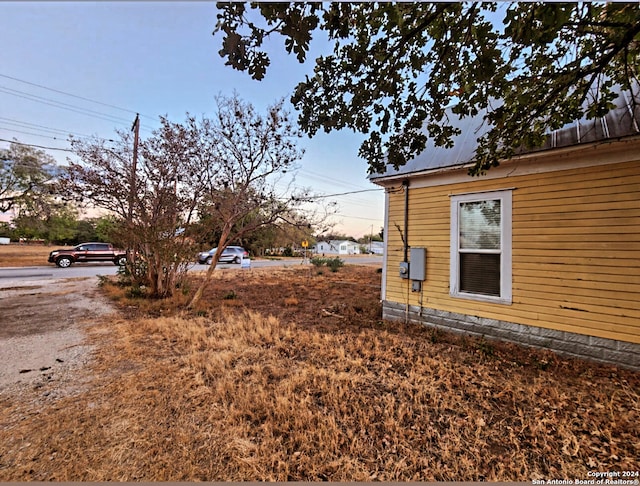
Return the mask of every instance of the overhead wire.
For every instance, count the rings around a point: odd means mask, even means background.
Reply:
[[[336,178],[321,174],[316,173],[307,169],[300,169],[299,174],[303,177],[314,180],[317,180],[321,182],[327,182],[336,185],[348,188],[352,188],[365,189],[362,186],[354,184],[344,182]]]
[[[379,191],[383,191],[385,189],[379,188],[375,188],[371,189],[366,189],[341,193],[330,194],[326,195],[312,196],[307,199],[311,199],[309,200],[341,196],[359,193]]]
[[[57,133],[63,135],[73,135],[79,138],[91,138],[91,135],[82,134],[67,130],[63,130],[58,128],[54,128],[13,119],[4,117],[0,117],[0,123],[14,125],[20,128],[24,128],[37,130],[41,130],[46,132]]]
[[[130,123],[130,121],[120,117],[107,114],[84,108],[58,101],[6,87],[7,86],[0,86],[0,91],[10,95],[60,108],[69,110],[78,113],[103,119],[107,121],[122,123]]]
[[[73,150],[69,149],[60,148],[52,147],[48,147],[35,144],[30,144],[24,143],[14,140],[10,140],[2,138],[0,138],[1,143],[2,142],[7,142],[23,146],[38,148],[42,149],[51,150],[61,151],[73,153]]]
[[[383,218],[382,217],[378,218],[371,218],[359,216],[342,214],[338,213],[333,216],[339,216],[347,218],[351,218],[361,220],[376,221],[380,222]]]
[[[0,85],[0,92],[64,109],[104,120],[128,125],[131,121],[120,117],[66,103],[6,87]],[[12,80],[49,91],[125,112],[139,114],[139,112],[60,90],[0,73],[0,77]],[[363,187],[346,183],[335,178],[314,172],[304,168],[301,172],[301,176],[309,179],[344,187]],[[376,192],[384,189],[364,189],[324,195],[312,196],[307,199],[316,200],[334,197],[341,197],[368,192]],[[62,130],[17,121],[25,128],[37,127],[53,133],[66,133]],[[46,147],[34,144],[26,144],[12,141],[21,145],[71,152],[69,149]],[[57,138],[46,135],[31,133],[13,129],[11,131],[57,140]],[[366,202],[351,200],[349,204],[366,205]],[[0,118],[11,124],[11,119]],[[147,115],[141,114],[139,115],[148,118],[154,118]],[[13,142],[6,139],[0,139],[1,141]],[[359,218],[361,219],[378,220],[370,218]],[[84,138],[88,136],[79,135]]]
[[[86,108],[72,104],[14,89],[4,86],[0,86],[0,92],[10,95],[74,112],[87,116],[123,125],[129,126],[131,121],[122,117]],[[0,73],[0,77],[91,103],[132,114],[138,114],[142,117],[150,119],[156,118],[135,111],[56,89]],[[350,195],[371,192],[377,192],[384,189],[359,189],[351,191],[308,197],[309,201],[331,198],[339,198],[348,204],[371,207],[366,201],[345,197]],[[21,128],[32,129],[56,134],[75,135],[81,138],[90,138],[90,136],[27,122],[23,122],[9,118],[0,117],[3,122]],[[299,176],[321,183],[328,183],[334,186],[349,188],[361,188],[362,186],[347,183],[333,177],[311,171],[303,168]],[[75,153],[70,149],[27,143],[0,138],[0,141],[46,150]],[[23,131],[13,128],[6,128],[0,127],[0,129],[55,140],[62,140],[50,135]],[[333,216],[369,221],[380,221],[380,218],[370,218],[337,213]],[[149,127],[141,126],[146,131],[152,131]]]
[[[50,104],[55,103],[51,106],[59,107],[76,111],[74,108],[79,108],[84,111],[98,115],[102,118],[102,114],[114,119],[106,121],[113,121],[118,120],[119,123],[128,123],[129,121],[122,118],[82,108],[72,105],[41,97],[9,88],[0,86],[0,92],[4,87],[6,93],[25,98],[34,101],[42,102],[46,104]],[[137,112],[106,103],[48,87],[2,74],[0,74],[1,77],[21,82],[30,85],[83,100],[117,109],[131,113],[137,113]],[[332,184],[347,187],[363,187],[351,184],[347,184],[335,178],[328,177],[305,169],[300,172],[303,177],[322,182],[328,182]],[[365,205],[368,203],[362,201],[351,201],[355,204]],[[90,116],[94,116],[87,113],[80,113]],[[148,115],[140,115],[150,118]],[[27,132],[18,132],[22,134]]]
[[[143,117],[152,119],[156,118],[148,115],[140,114],[136,111],[116,106],[112,104],[106,103],[92,99],[70,93],[52,88],[42,85],[17,78],[0,73],[0,77],[13,80],[36,87],[68,96],[100,105],[112,108],[133,114],[138,114]]]
[[[4,131],[8,131],[14,133],[18,133],[28,135],[55,140],[62,140],[59,138],[57,138],[50,135],[46,135],[30,132],[19,130],[12,128],[5,128],[1,126],[0,125],[0,130]]]
[[[348,197],[351,195],[369,192],[377,192],[385,190],[381,188],[370,188],[368,189],[359,189],[337,193],[314,196],[310,196],[304,199],[310,203],[316,202],[323,199],[331,198],[335,198],[339,200],[339,207],[345,204],[352,206],[357,206],[371,208],[371,201],[367,201],[363,199]],[[335,185],[346,187],[363,187],[353,184],[345,183],[335,178],[329,176],[325,176],[306,169],[300,169],[297,173],[305,178],[322,183],[329,183]],[[381,222],[381,218],[372,218],[343,214],[337,212],[331,217],[342,218],[346,218],[367,221]]]
[[[60,101],[4,86],[0,86],[0,92],[32,101],[78,113],[87,116],[127,126],[131,123],[130,119],[103,112]],[[3,74],[0,74],[0,77],[9,79],[54,92],[100,105],[105,106],[127,112],[139,114],[139,112],[127,109],[81,96],[48,87]],[[151,133],[154,129],[142,123],[140,128]],[[152,119],[154,118],[147,115],[140,115]]]
[[[70,131],[4,117],[0,117],[0,121],[5,126],[0,126],[0,130],[7,132],[16,133],[54,140],[68,143],[69,141],[66,137],[70,135],[80,138],[91,138],[91,136]],[[127,126],[131,121],[124,118],[59,101],[0,85],[0,92],[17,97],[78,113],[87,116]],[[65,92],[2,74],[0,76],[44,89],[87,101],[126,111],[132,111]],[[1,141],[29,147],[73,153],[72,149],[56,147],[21,142],[15,139],[11,140],[0,137]],[[64,138],[54,136],[57,134],[64,135]],[[13,125],[8,127],[5,125]]]
[[[355,193],[367,192],[380,191],[384,189],[369,189],[357,191],[350,191],[343,193],[337,193],[325,195],[312,196],[305,198],[308,202],[312,202],[321,199],[333,197],[340,197],[345,195],[349,195]],[[351,215],[343,214],[338,212],[334,214],[333,213],[332,217],[341,218],[349,218],[359,220],[372,221],[381,222],[382,218],[372,218],[360,216]]]

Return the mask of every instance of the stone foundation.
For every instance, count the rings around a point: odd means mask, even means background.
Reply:
[[[474,336],[508,341],[532,347],[550,350],[562,355],[601,362],[640,371],[640,345],[632,343],[525,325],[438,310],[416,306],[408,306],[393,302],[383,301],[383,318],[389,320],[413,322],[444,330],[463,333]]]

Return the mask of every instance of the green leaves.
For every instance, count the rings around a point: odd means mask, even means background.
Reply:
[[[12,141],[8,149],[0,149],[0,213],[15,208],[19,209],[23,206],[31,204],[35,200],[49,197],[48,185],[57,172],[54,159],[43,151]]]
[[[636,3],[607,4],[526,2],[516,3],[358,3],[336,2],[328,4],[284,3],[251,5],[265,21],[263,26],[247,21],[245,8],[234,4],[221,4],[217,32],[224,32],[222,55],[233,68],[247,71],[255,79],[262,79],[270,62],[267,54],[259,49],[265,37],[277,33],[285,37],[285,50],[304,62],[315,30],[323,30],[335,43],[332,55],[317,59],[313,77],[300,81],[291,101],[299,112],[300,127],[311,136],[321,129],[327,132],[347,127],[370,135],[358,153],[368,161],[370,172],[384,171],[387,162],[397,168],[424,150],[427,136],[437,145],[447,146],[456,132],[443,114],[449,111],[461,117],[474,116],[486,109],[485,122],[491,129],[480,141],[471,173],[481,174],[520,147],[540,144],[547,132],[583,116],[603,116],[611,106],[613,84],[630,87],[640,64],[640,5]]]

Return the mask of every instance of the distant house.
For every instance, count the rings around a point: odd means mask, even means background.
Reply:
[[[335,247],[331,247],[333,246],[327,241],[320,241],[316,243],[316,244],[313,248],[314,253],[321,254],[337,254],[339,250]]]
[[[383,318],[423,323],[430,326],[549,349],[569,355],[640,369],[640,110],[631,108],[630,93],[621,93],[616,106],[605,118],[577,122],[551,134],[544,147],[503,161],[479,178],[466,174],[475,150],[481,119],[465,118],[456,122],[462,131],[451,148],[431,147],[403,167],[370,177],[373,182],[387,189],[385,199],[385,245],[382,288]]]
[[[314,250],[315,254],[328,255],[349,255],[360,254],[360,244],[349,240],[333,240],[329,241],[320,241],[315,245]]]
[[[375,254],[382,255],[384,252],[384,243],[382,242],[377,241],[373,241],[371,242],[366,244],[365,247],[370,253]]]

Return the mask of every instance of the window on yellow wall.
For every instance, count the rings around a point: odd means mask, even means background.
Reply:
[[[451,196],[451,231],[450,294],[457,297],[511,304],[512,297],[511,288],[511,229],[512,195],[510,190]]]

